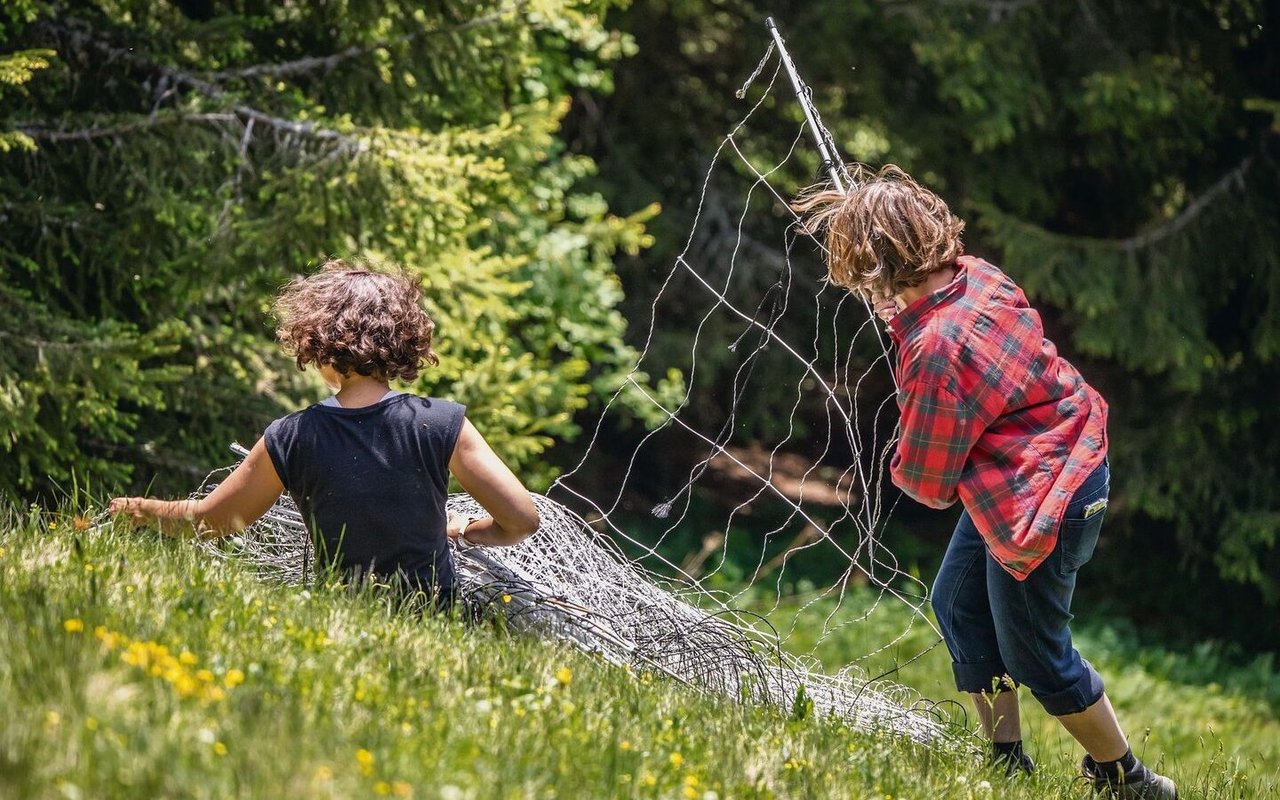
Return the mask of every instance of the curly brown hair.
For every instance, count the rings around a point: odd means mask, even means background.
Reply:
[[[802,224],[803,232],[816,235],[825,231],[829,282],[880,300],[923,283],[930,273],[953,264],[964,251],[960,236],[965,225],[938,195],[922,186],[897,166],[889,165],[861,179],[846,194],[824,186],[807,191],[792,205],[797,212],[813,212]]]
[[[422,294],[418,284],[406,275],[381,272],[335,259],[327,261],[315,274],[293,280],[282,289],[274,305],[279,324],[275,335],[287,353],[293,355],[300,370],[310,364],[330,366],[344,376],[354,373],[383,380],[413,381],[420,372],[424,361],[436,366],[440,361],[431,346],[435,324],[419,304]]]

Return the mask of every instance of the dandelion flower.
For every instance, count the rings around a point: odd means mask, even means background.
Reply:
[[[224,680],[225,685],[229,688],[233,688],[243,683],[245,679],[245,674],[239,669],[233,668],[226,673]]]
[[[572,671],[567,667],[561,666],[556,673],[556,679],[561,685],[565,686],[569,685],[572,679]]]
[[[680,752],[674,752],[669,755],[669,760],[672,767],[679,768],[684,762],[684,758]]]
[[[80,633],[84,631],[85,627],[83,621],[77,618],[71,618],[64,621],[63,626],[65,631],[69,633]]]

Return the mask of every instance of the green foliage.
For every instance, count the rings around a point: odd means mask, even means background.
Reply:
[[[583,140],[601,142],[604,191],[614,207],[627,208],[661,197],[668,210],[651,225],[658,242],[645,257],[625,264],[624,283],[643,288],[645,276],[683,246],[692,209],[709,154],[768,79],[772,65],[742,102],[733,95],[766,48],[765,14],[775,16],[838,148],[851,160],[897,163],[939,191],[967,221],[966,248],[1008,269],[1042,310],[1049,335],[1109,400],[1116,495],[1107,536],[1176,544],[1169,559],[1195,588],[1181,593],[1187,603],[1203,603],[1218,584],[1196,578],[1212,572],[1250,587],[1251,597],[1275,607],[1280,560],[1276,526],[1280,425],[1273,392],[1280,379],[1280,213],[1277,203],[1276,104],[1280,91],[1274,12],[1259,2],[1097,3],[926,2],[922,0],[780,3],[652,0],[619,12],[617,25],[635,35],[639,54],[615,68],[616,92],[578,122]],[[755,165],[776,163],[792,148],[802,116],[782,78],[764,107],[734,139]],[[750,423],[760,439],[774,440],[794,401],[785,385],[753,397]],[[818,156],[807,140],[775,183],[795,192],[818,174]],[[743,197],[750,171],[713,176],[710,208]],[[757,214],[746,225],[757,241],[774,241],[778,215]],[[663,332],[673,351],[683,346],[698,317],[696,303],[686,314],[692,323]],[[754,308],[769,282],[746,280],[739,304]],[[740,362],[723,355],[704,364],[727,380]],[[782,335],[808,342],[807,320]],[[730,238],[705,245],[712,254],[735,246]]]
[[[129,445],[140,408],[164,409],[164,387],[190,373],[181,367],[156,365],[175,351],[186,329],[178,322],[160,325],[142,334],[122,322],[110,320],[86,323],[56,317],[11,287],[0,287],[0,310],[10,328],[0,331],[0,411],[3,421],[0,425],[0,485],[14,487],[46,481],[70,488],[73,481],[73,466],[81,473],[119,481],[122,475],[108,454]],[[84,437],[93,436],[92,448],[84,448]]]
[[[269,306],[276,287],[332,254],[404,266],[425,283],[445,365],[412,388],[457,398],[498,449],[536,485],[554,474],[535,460],[556,439],[571,439],[579,430],[573,416],[632,362],[610,257],[648,246],[643,224],[652,212],[613,216],[599,196],[577,188],[595,168],[589,159],[568,153],[556,136],[573,86],[608,87],[606,62],[630,49],[628,38],[601,26],[604,3],[569,0],[436,5],[367,1],[333,4],[114,1],[71,8],[24,3],[16,27],[0,27],[0,44],[32,48],[4,63],[28,77],[46,47],[58,50],[59,60],[3,105],[0,126],[39,150],[4,154],[0,167],[0,282],[6,302],[36,310],[55,336],[7,314],[0,334],[31,352],[6,354],[2,378],[16,411],[0,422],[0,440],[22,463],[0,473],[0,493],[14,496],[43,491],[74,468],[110,485],[159,477],[164,489],[183,489],[224,456],[228,441],[253,439],[270,419],[317,396],[319,381],[296,374],[272,344]],[[43,341],[57,342],[63,363],[55,370],[26,371]]]
[[[0,794],[6,797],[271,796],[647,797],[742,798],[816,797],[1079,798],[1078,750],[1028,701],[1028,741],[1039,768],[1032,780],[1007,783],[970,755],[941,752],[882,735],[859,733],[836,719],[813,713],[805,696],[793,708],[769,711],[704,694],[658,676],[622,669],[565,647],[504,633],[501,629],[390,613],[384,598],[324,584],[302,590],[258,583],[233,563],[213,562],[182,541],[163,540],[153,530],[89,529],[70,507],[64,513],[0,510],[0,681]],[[1141,743],[1143,759],[1160,764],[1178,780],[1184,797],[1267,797],[1280,780],[1275,664],[1262,659],[1240,666],[1203,647],[1180,653],[1136,646],[1120,632],[1101,629],[1081,642],[1108,678],[1120,714]],[[913,620],[906,608],[884,602],[867,622],[840,626],[828,655],[842,663],[883,643]],[[938,648],[893,677],[913,683],[935,701],[953,697],[948,657]],[[804,605],[801,636],[817,634],[831,601],[801,598],[773,615],[782,626]],[[846,608],[872,604],[875,595],[855,588],[845,599]],[[918,619],[904,650],[929,640]]]
[[[20,87],[32,79],[36,71],[47,68],[55,52],[47,49],[33,49],[0,56],[0,99],[4,98],[4,88]],[[35,149],[35,143],[30,137],[20,131],[0,131],[0,155],[19,148],[30,151]]]

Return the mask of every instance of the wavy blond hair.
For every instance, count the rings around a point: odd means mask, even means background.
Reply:
[[[796,211],[808,214],[802,224],[803,232],[825,238],[829,282],[876,299],[894,296],[906,288],[920,286],[931,272],[952,265],[964,251],[960,236],[965,225],[938,195],[922,186],[897,166],[887,165],[877,172],[859,171],[854,186],[844,194],[824,184],[805,191],[792,205]]]

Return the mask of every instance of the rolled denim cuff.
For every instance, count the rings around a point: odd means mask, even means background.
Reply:
[[[952,666],[957,689],[962,692],[975,693],[992,693],[999,682],[1005,688],[1013,688],[1017,685],[1008,675],[1002,660],[989,661],[967,663],[953,662]]]
[[[1081,659],[1084,671],[1080,678],[1072,685],[1063,690],[1048,694],[1033,693],[1049,715],[1058,716],[1078,713],[1095,704],[1104,695],[1104,685],[1102,679],[1087,660]]]

